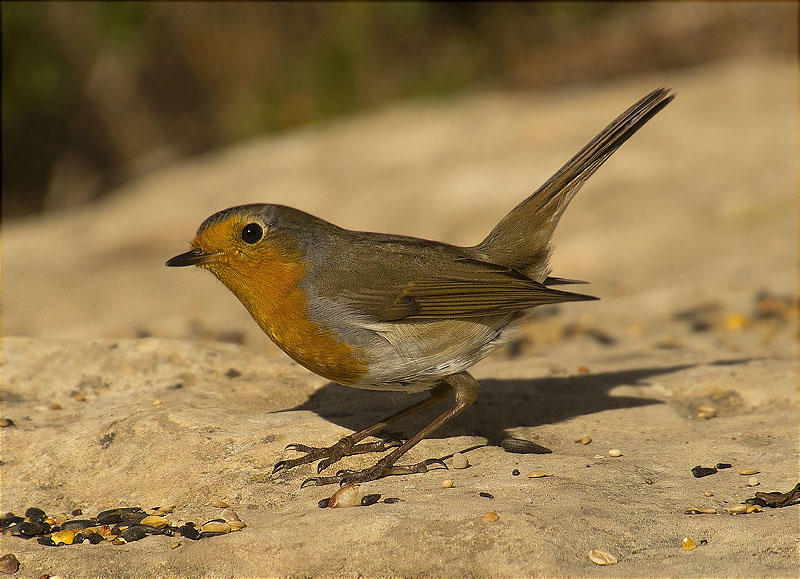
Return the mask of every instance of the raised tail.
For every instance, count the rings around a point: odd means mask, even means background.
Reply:
[[[572,158],[543,185],[506,215],[484,240],[473,249],[484,259],[490,262],[511,267],[540,282],[547,278],[551,236],[564,210],[586,180],[628,139],[673,99],[669,89],[658,88],[634,104],[611,123]]]

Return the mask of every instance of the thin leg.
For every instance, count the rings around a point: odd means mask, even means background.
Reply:
[[[307,453],[303,456],[295,459],[278,461],[273,469],[273,474],[279,471],[288,469],[322,459],[316,468],[318,473],[346,456],[371,452],[380,452],[393,448],[401,446],[401,441],[386,439],[371,443],[356,444],[362,440],[377,433],[390,424],[419,412],[442,401],[449,395],[453,387],[443,381],[433,389],[429,397],[380,421],[373,425],[345,437],[330,447],[312,447],[300,444],[290,444],[284,449]]]
[[[358,471],[340,471],[336,476],[324,477],[312,477],[303,482],[300,488],[313,484],[318,486],[332,483],[347,484],[370,481],[389,475],[396,475],[428,472],[429,465],[442,462],[437,459],[430,459],[416,464],[403,466],[395,466],[395,462],[414,446],[452,418],[473,404],[477,397],[480,389],[479,383],[466,371],[442,378],[442,384],[446,385],[455,392],[454,404],[408,440],[390,453],[378,461],[374,466]]]

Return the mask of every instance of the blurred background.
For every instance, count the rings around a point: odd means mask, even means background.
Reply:
[[[2,196],[4,220],[89,203],[122,184],[177,161],[260,135],[278,132],[402,100],[444,99],[461,93],[492,90],[545,89],[586,84],[659,70],[672,70],[732,58],[788,58],[797,54],[796,12],[792,3],[381,3],[2,3]]]

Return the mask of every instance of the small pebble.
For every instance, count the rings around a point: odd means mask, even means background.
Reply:
[[[714,493],[711,491],[706,491],[702,494],[706,497],[709,497],[714,496]]]
[[[470,466],[470,464],[466,456],[461,453],[457,452],[453,454],[451,466],[455,469],[465,469]]]
[[[452,488],[454,485],[454,483],[452,479],[445,479],[442,483],[442,487],[445,488]]]
[[[748,468],[740,470],[738,474],[744,476],[748,476],[757,474],[761,473],[759,472],[761,471],[755,468]]]
[[[86,401],[86,396],[82,393],[79,392],[74,394],[73,399],[77,401],[82,402]]]
[[[216,500],[212,501],[211,505],[214,507],[221,508],[226,508],[230,506],[227,502]]]
[[[752,487],[759,486],[760,482],[758,478],[755,476],[753,476],[749,478],[747,482],[747,486]]]
[[[220,516],[228,522],[235,521],[239,521],[240,519],[237,513],[233,509],[229,508],[224,508]]]
[[[61,410],[62,406],[58,403],[52,403],[50,408],[53,410]]]
[[[583,374],[589,373],[589,369],[588,367],[584,365],[580,365],[577,369],[578,373]]]
[[[581,438],[577,440],[573,441],[576,443],[579,443],[583,445],[588,445],[593,440],[587,435],[586,435]]]
[[[481,492],[480,491],[479,496],[485,498],[492,499],[496,498],[490,493],[486,492]]]
[[[654,481],[650,478],[645,478],[644,481],[644,483],[648,485],[652,485]]]
[[[613,565],[618,562],[617,558],[613,555],[607,552],[597,549],[593,549],[588,552],[588,556],[593,563],[603,566],[608,565]]]
[[[157,399],[152,401],[152,405],[155,406],[159,406],[163,404],[163,400],[161,399]]]
[[[528,473],[527,473],[526,477],[529,478],[541,478],[550,476],[550,473],[546,471],[532,471]]]
[[[611,448],[613,449],[608,450],[608,455],[612,457],[617,457],[622,456],[622,452],[620,449],[616,448]]]
[[[361,486],[356,483],[340,487],[330,498],[328,508],[340,508],[356,506],[360,505],[361,497],[359,488]]]
[[[512,472],[512,476],[520,476],[521,472],[520,473],[519,469],[513,469]]]
[[[18,570],[20,565],[18,560],[14,554],[9,553],[0,557],[0,572],[7,574],[15,574]]]
[[[682,541],[682,550],[692,550],[696,548],[697,546],[696,542],[691,538],[689,537],[685,537]]]
[[[483,520],[488,523],[496,522],[499,518],[499,517],[496,513],[492,512],[486,512],[483,516]]]

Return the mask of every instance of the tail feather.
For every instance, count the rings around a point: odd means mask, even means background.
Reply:
[[[475,249],[482,258],[488,261],[516,269],[534,280],[542,282],[547,278],[551,236],[560,218],[569,203],[584,183],[618,148],[674,98],[669,89],[660,88],[651,92],[624,112],[593,139],[537,190],[509,213]]]

